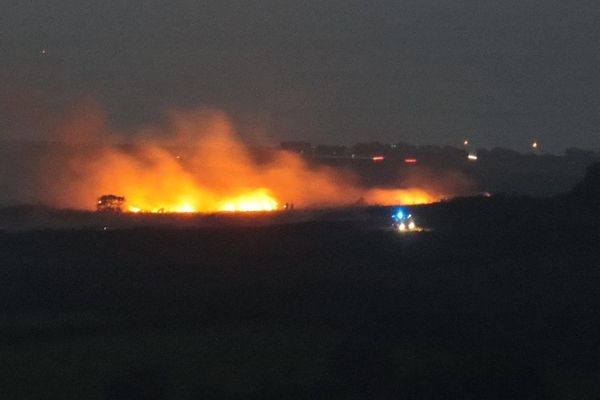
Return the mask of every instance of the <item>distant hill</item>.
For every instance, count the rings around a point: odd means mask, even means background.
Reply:
[[[600,204],[600,162],[595,162],[588,167],[583,180],[575,186],[570,193],[570,197],[587,202],[598,204]]]

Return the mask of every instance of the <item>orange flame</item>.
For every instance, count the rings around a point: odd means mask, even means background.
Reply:
[[[112,193],[125,196],[129,213],[138,213],[271,211],[280,209],[281,204],[294,203],[303,207],[349,205],[362,198],[369,204],[421,204],[439,200],[442,196],[425,189],[365,189],[348,173],[326,167],[311,167],[297,154],[278,152],[258,161],[236,136],[230,122],[222,113],[205,111],[172,114],[169,140],[161,139],[155,132],[150,135],[145,131],[129,147],[107,144],[101,141],[90,146],[79,142],[61,152],[50,155],[42,162],[43,170],[56,171],[51,180],[43,173],[39,184],[45,201],[61,207],[91,208],[100,194]],[[97,133],[103,126],[96,114],[92,114],[93,136],[114,137],[111,131],[101,135]],[[76,124],[69,124],[67,139],[71,137],[75,128],[84,130],[85,120],[78,116]]]
[[[221,209],[223,211],[232,212],[239,211],[243,212],[258,211],[272,211],[278,209],[278,202],[272,197],[267,189],[260,188],[225,201]]]
[[[409,189],[373,189],[366,193],[366,202],[370,204],[383,205],[408,205],[427,204],[442,200],[445,196],[421,189],[413,188]]]

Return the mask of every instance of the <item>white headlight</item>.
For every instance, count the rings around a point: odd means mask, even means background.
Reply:
[[[406,230],[406,226],[405,223],[400,223],[399,226],[399,230],[402,231]]]
[[[408,228],[411,230],[415,229],[415,224],[412,220],[408,225]]]

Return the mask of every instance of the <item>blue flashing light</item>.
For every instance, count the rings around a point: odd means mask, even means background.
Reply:
[[[404,219],[404,211],[402,209],[398,209],[400,210],[397,210],[393,217],[395,219],[400,220]]]

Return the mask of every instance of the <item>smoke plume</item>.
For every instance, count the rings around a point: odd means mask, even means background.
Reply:
[[[85,103],[63,120],[53,125],[53,145],[47,147],[19,179],[29,182],[26,200],[62,208],[94,209],[98,196],[105,194],[121,195],[126,198],[125,209],[131,211],[167,212],[186,211],[204,212],[266,210],[281,208],[287,203],[302,207],[351,205],[359,200],[368,204],[410,204],[431,202],[452,194],[440,185],[429,184],[418,177],[402,183],[399,189],[362,187],[351,173],[340,169],[310,165],[300,156],[291,152],[274,151],[262,156],[246,146],[225,114],[217,110],[181,111],[171,113],[165,126],[141,128],[135,135],[124,135],[109,126],[105,117],[93,103]],[[0,173],[8,175],[18,168],[19,162],[15,160]],[[18,192],[17,185],[13,184],[13,191]]]

